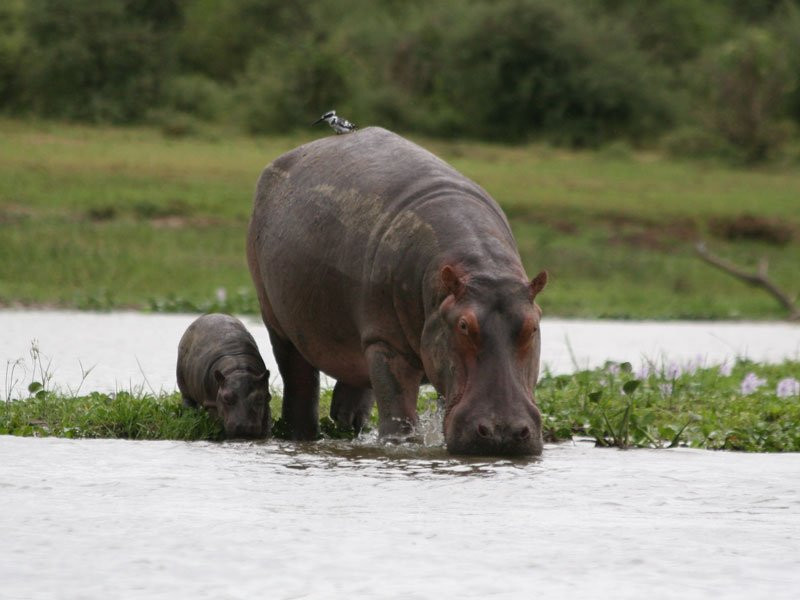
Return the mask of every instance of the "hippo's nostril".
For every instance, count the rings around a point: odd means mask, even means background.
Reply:
[[[525,425],[516,432],[516,438],[521,441],[529,439],[531,435],[531,431],[529,427]]]
[[[484,438],[488,438],[492,437],[492,428],[488,424],[484,423],[479,423],[477,427],[477,432],[479,436]]]

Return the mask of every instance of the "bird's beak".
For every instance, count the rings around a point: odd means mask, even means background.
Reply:
[[[316,121],[311,124],[314,125],[315,125],[320,122],[323,121],[323,117],[320,117],[320,118],[316,120]]]

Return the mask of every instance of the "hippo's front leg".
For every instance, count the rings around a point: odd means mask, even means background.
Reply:
[[[402,355],[387,344],[379,342],[367,346],[366,353],[371,383],[378,407],[379,425],[379,434],[383,436],[404,435],[410,434],[417,423],[416,407],[419,387],[424,372],[414,366]]]

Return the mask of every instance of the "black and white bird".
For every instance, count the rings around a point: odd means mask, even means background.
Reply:
[[[337,116],[335,110],[331,110],[322,115],[319,119],[312,124],[313,126],[322,121],[326,121],[334,131],[338,134],[348,133],[353,131],[358,128],[352,123],[344,119]]]

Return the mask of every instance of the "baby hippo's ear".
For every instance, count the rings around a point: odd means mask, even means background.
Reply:
[[[225,379],[224,375],[222,373],[219,369],[215,369],[213,374],[216,381],[218,385],[222,385]]]
[[[543,270],[529,283],[528,288],[529,286],[530,298],[532,302],[538,294],[546,286],[548,279],[548,272]]]
[[[254,381],[258,384],[265,383],[269,380],[270,373],[267,369],[266,371],[260,374],[255,376]]]

